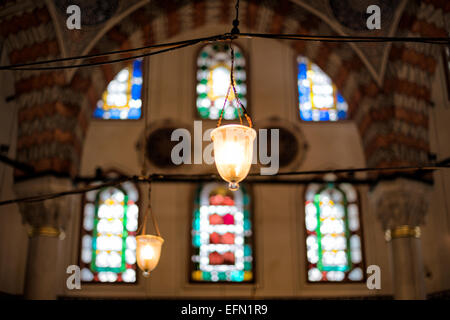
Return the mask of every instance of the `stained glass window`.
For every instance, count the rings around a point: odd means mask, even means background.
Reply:
[[[135,238],[139,220],[138,191],[135,185],[130,182],[126,182],[117,187],[109,187],[86,193],[83,214],[80,261],[81,273],[81,280],[85,282],[99,282],[132,283],[136,282],[136,242]]]
[[[120,71],[108,85],[97,105],[94,111],[94,118],[103,119],[139,119],[141,116],[142,101],[141,96],[143,80],[142,73],[142,59],[138,59],[133,61],[130,65]]]
[[[297,58],[298,68],[298,87],[300,116],[302,120],[309,121],[333,121],[346,119],[348,106],[344,99],[335,86],[329,76],[325,73],[315,64],[305,57],[300,56]]]
[[[198,188],[196,199],[196,206],[193,214],[191,238],[192,242],[191,270],[190,279],[194,282],[222,282],[239,283],[252,282],[254,278],[253,272],[252,235],[252,228],[249,207],[249,197],[242,186],[238,191],[230,192],[225,184],[211,183]]]
[[[196,105],[201,118],[206,119],[218,119],[223,106],[230,82],[231,58],[229,46],[221,43],[215,44],[208,44],[201,49],[197,59],[197,85],[196,90],[197,94]],[[235,53],[234,72],[235,85],[238,96],[243,105],[247,107],[246,63],[242,50],[239,47],[232,45]],[[238,118],[237,102],[233,100],[236,99],[232,89],[230,90],[228,101],[224,111],[224,119],[232,120]]]
[[[364,277],[363,270],[362,237],[360,226],[358,199],[357,193],[352,185],[345,183],[336,184],[332,182],[328,182],[323,185],[317,184],[309,185],[306,192],[305,211],[306,243],[308,265],[307,272],[307,279],[311,282],[340,282],[345,281],[349,282],[362,281]]]

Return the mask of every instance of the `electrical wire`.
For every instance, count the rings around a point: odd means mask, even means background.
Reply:
[[[79,60],[83,60],[95,58],[108,57],[114,55],[123,54],[131,52],[141,51],[146,50],[166,48],[175,47],[180,45],[189,44],[195,42],[199,42],[220,41],[223,35],[213,35],[215,36],[204,37],[185,40],[173,42],[151,45],[135,48],[119,50],[101,53],[62,58],[24,63],[16,64],[5,66],[0,66],[0,70],[24,70],[18,68],[24,67],[47,64]],[[111,59],[109,62],[113,62]]]
[[[242,36],[256,38],[265,38],[283,40],[295,40],[310,41],[333,42],[373,42],[377,43],[388,42],[412,42],[419,43],[442,44],[450,44],[450,38],[440,37],[386,37],[364,36],[339,36],[341,35],[325,36],[308,35],[298,34],[277,34],[255,33],[240,33],[239,36]]]
[[[215,180],[219,181],[222,179],[216,174],[167,174],[156,173],[148,176],[121,176],[117,178],[111,179],[106,178],[108,182],[82,188],[60,192],[8,200],[4,201],[0,201],[0,206],[16,203],[33,202],[42,201],[68,195],[79,194],[108,187],[116,186],[124,182],[129,181],[137,183],[150,183],[161,182],[174,183],[178,182],[195,183]],[[288,172],[282,172],[272,175],[270,179],[265,178],[265,181],[260,177],[267,177],[254,173],[248,175],[251,177],[258,177],[253,179],[246,179],[252,183],[305,183],[315,181],[318,179],[298,180],[280,180],[274,179],[274,177],[281,176],[306,175],[323,175],[329,173],[335,174],[365,172],[381,172],[392,171],[396,172],[403,171],[415,171],[419,172],[430,171],[447,168],[450,168],[450,164],[446,163],[439,163],[416,166],[408,166],[386,167],[377,168],[373,167],[359,168],[335,169]],[[374,183],[384,179],[382,176],[372,180],[362,180],[361,183]],[[359,181],[350,179],[351,182],[357,182]],[[90,178],[98,180],[99,178]]]
[[[74,65],[54,66],[44,67],[23,67],[8,69],[11,70],[34,71],[60,70],[63,69],[79,68],[96,66],[115,63],[126,61],[134,60],[136,59],[154,55],[163,53],[183,48],[194,45],[201,41],[192,41],[187,43],[164,49],[157,51],[142,54],[123,58],[105,61],[101,61],[97,62],[80,64]]]
[[[200,43],[219,41],[226,41],[238,38],[263,38],[281,40],[308,41],[333,42],[351,43],[352,42],[374,42],[378,43],[387,42],[398,42],[405,43],[407,42],[446,45],[450,44],[450,37],[384,37],[362,36],[341,36],[337,35],[329,36],[317,36],[298,34],[274,34],[252,33],[240,33],[233,29],[235,33],[226,33],[207,37],[185,40],[176,42],[153,45],[136,48],[86,55],[26,63],[16,64],[4,66],[0,66],[0,71],[5,70],[37,71],[52,70],[56,70],[97,66],[107,64],[111,64],[163,53],[191,46]],[[166,48],[161,50],[123,58],[105,61],[70,65],[41,67],[30,67],[32,66],[85,59],[108,57],[113,55],[122,54],[138,51],[155,49],[158,48]]]
[[[94,185],[86,187],[55,193],[44,194],[40,195],[20,198],[10,200],[2,201],[1,200],[0,205],[6,205],[14,203],[27,203],[43,201],[52,199],[63,196],[70,195],[85,193],[91,191],[101,189],[101,188],[112,187],[119,185],[124,182],[134,180],[138,181],[137,177],[119,177],[121,178],[114,179],[108,182]]]

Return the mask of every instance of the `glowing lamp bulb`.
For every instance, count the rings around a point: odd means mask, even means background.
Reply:
[[[222,178],[229,183],[230,190],[234,191],[238,189],[239,187],[238,183],[244,179],[248,174],[251,166],[253,154],[253,143],[256,136],[256,131],[249,127],[241,125],[225,125],[214,129],[211,133],[211,137],[213,141],[214,157],[216,166],[219,173]]]
[[[161,248],[164,241],[162,237],[151,235],[141,235],[136,237],[136,253],[137,263],[140,269],[142,270],[145,277],[149,276],[151,271],[156,267],[159,261],[161,252]]]

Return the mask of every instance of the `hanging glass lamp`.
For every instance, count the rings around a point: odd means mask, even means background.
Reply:
[[[253,143],[256,136],[256,131],[248,126],[232,124],[218,127],[211,132],[211,137],[213,141],[214,157],[216,166],[219,173],[222,178],[229,183],[229,189],[234,191],[238,189],[239,187],[238,183],[244,179],[248,174],[251,166],[253,155]]]

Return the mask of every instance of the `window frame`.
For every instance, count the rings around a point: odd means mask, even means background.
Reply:
[[[302,209],[301,222],[303,237],[301,237],[302,245],[304,252],[303,258],[305,279],[305,283],[308,285],[341,285],[350,284],[359,285],[367,281],[366,266],[366,256],[364,232],[361,207],[361,192],[358,186],[353,184],[349,183],[354,189],[356,193],[357,197],[356,201],[354,202],[358,208],[359,228],[357,232],[360,238],[361,252],[362,258],[359,264],[362,271],[363,276],[361,280],[353,281],[347,278],[341,281],[310,281],[308,275],[310,261],[308,261],[306,240],[308,236],[305,219],[306,215],[305,205],[306,201],[306,194],[310,185],[315,183],[311,182],[312,183],[305,184],[302,197]],[[335,186],[346,182],[340,181],[339,177],[332,181],[323,180],[318,190],[323,190],[327,183],[333,183]]]
[[[217,123],[218,119],[202,118],[198,112],[197,103],[197,87],[198,83],[197,76],[198,63],[197,62],[199,55],[203,48],[214,43],[209,43],[199,47],[195,52],[193,68],[193,79],[196,81],[193,81],[193,91],[194,120],[198,120],[205,121],[212,123]],[[243,47],[239,40],[233,42],[233,45],[239,48],[245,60],[246,83],[247,89],[246,97],[247,101],[247,105],[244,106],[249,114],[251,111],[251,90],[250,63],[250,59],[249,55]],[[222,118],[222,124],[231,124],[234,122],[239,121],[239,117],[231,120]],[[242,117],[243,122],[246,122],[245,117]]]

